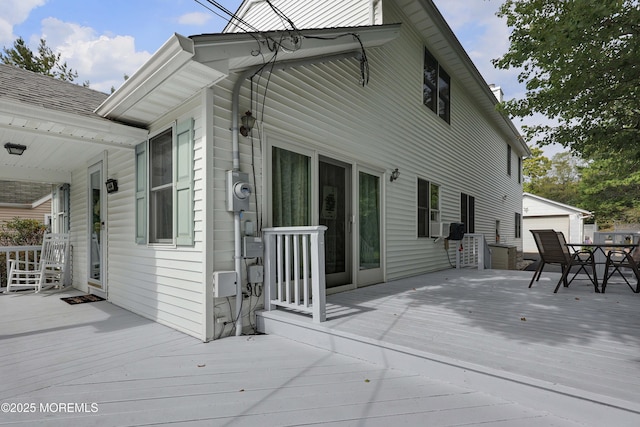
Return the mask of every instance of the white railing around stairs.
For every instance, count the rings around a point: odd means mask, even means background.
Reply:
[[[485,242],[483,234],[464,234],[463,239],[457,249],[456,254],[456,268],[476,268],[481,270],[485,268]]]
[[[265,310],[271,310],[281,307],[312,314],[314,322],[322,322],[326,320],[326,298],[324,234],[326,226],[309,226],[307,227],[284,227],[268,228],[263,230],[265,245]]]

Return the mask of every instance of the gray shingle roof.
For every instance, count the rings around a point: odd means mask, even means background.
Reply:
[[[52,185],[43,183],[20,182],[14,181],[0,181],[0,203],[30,204],[52,192]]]
[[[57,111],[91,117],[99,117],[94,111],[108,96],[107,94],[54,78],[5,64],[0,64],[0,102],[5,99],[17,101]]]

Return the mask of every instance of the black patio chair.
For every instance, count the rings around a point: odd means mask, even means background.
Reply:
[[[556,294],[562,282],[566,288],[575,279],[578,273],[584,271],[593,284],[595,292],[599,292],[596,273],[594,255],[591,251],[585,250],[577,251],[573,253],[570,252],[563,233],[550,229],[542,230],[531,230],[539,252],[540,258],[539,264],[529,285],[530,289],[534,281],[538,281],[543,270],[546,264],[556,264],[561,266],[562,275],[555,288],[554,292]],[[568,277],[573,266],[580,266],[569,281]],[[593,275],[590,274],[586,267],[590,267]]]
[[[640,293],[640,272],[638,266],[640,263],[640,246],[638,246],[630,253],[623,250],[610,250],[607,255],[604,278],[602,285],[602,292],[604,293],[609,280],[616,272],[623,278],[624,282],[629,286],[634,293]],[[636,281],[635,290],[627,277],[629,269],[635,276]]]

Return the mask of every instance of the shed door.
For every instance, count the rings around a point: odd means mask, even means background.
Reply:
[[[538,250],[530,230],[541,229],[553,229],[557,231],[561,231],[564,235],[567,242],[571,242],[569,222],[569,217],[565,215],[560,216],[528,217],[523,218],[523,253],[538,253]]]

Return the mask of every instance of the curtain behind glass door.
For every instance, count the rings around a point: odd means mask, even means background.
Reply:
[[[279,148],[273,146],[272,157],[272,199],[273,227],[306,226],[311,224],[310,215],[310,157]]]

